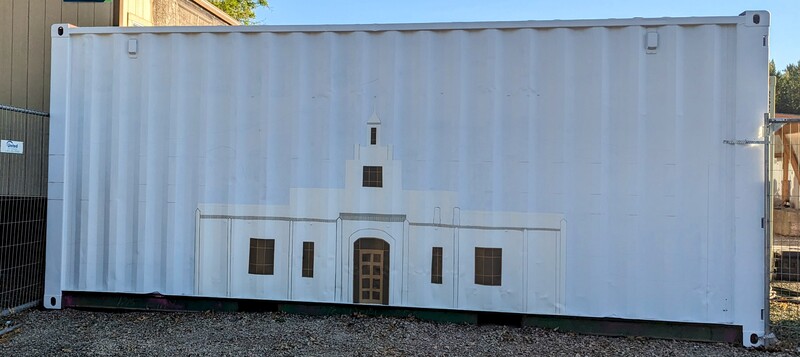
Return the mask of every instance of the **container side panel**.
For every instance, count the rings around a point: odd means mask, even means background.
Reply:
[[[230,248],[230,254],[231,260],[229,264],[230,274],[229,280],[230,288],[229,296],[241,298],[258,298],[278,300],[289,300],[291,272],[299,266],[296,261],[290,261],[290,244],[295,238],[288,222],[247,220],[232,220]],[[255,273],[249,270],[249,266],[261,262],[262,257],[255,258],[251,252],[253,251],[251,239],[268,240],[274,240],[274,250],[265,253],[266,258],[271,261],[272,271],[267,274]]]
[[[414,289],[409,292],[409,305],[423,307],[455,308],[452,292],[455,287],[457,276],[455,275],[458,270],[454,268],[456,253],[453,238],[455,233],[453,229],[449,229],[433,227],[423,227],[411,226],[409,234],[409,250],[417,253],[409,256],[409,269],[408,274],[409,286],[422,286],[426,289]],[[441,248],[440,280],[436,283],[432,282],[433,247]]]
[[[757,127],[750,115],[759,111],[758,90],[740,89],[742,81],[755,81],[762,64],[748,52],[758,32],[727,24],[421,31],[144,33],[75,34],[71,36],[69,119],[66,136],[64,213],[65,286],[70,289],[291,300],[352,302],[354,293],[399,305],[751,325],[753,296],[741,292],[757,284],[737,266],[743,261],[755,270],[750,238],[759,228],[742,222],[758,214],[760,192],[741,194],[759,184],[758,150],[721,144],[723,139],[750,139]],[[356,264],[353,245],[359,237],[391,241],[389,270],[373,274],[373,290],[359,290],[364,266],[383,267],[378,263]],[[252,239],[274,239],[273,274],[251,273]],[[314,277],[302,277],[303,242],[314,242]],[[432,248],[442,247],[442,284],[432,283]],[[501,249],[502,257],[476,256],[476,248]],[[658,33],[657,48],[645,49],[647,33]]]
[[[65,209],[65,198],[74,194],[74,190],[65,184],[67,165],[65,153],[68,149],[66,144],[68,128],[66,124],[67,118],[67,95],[55,95],[50,111],[52,116],[61,120],[50,120],[49,138],[48,181],[48,201],[46,255],[45,273],[44,306],[48,308],[61,308],[61,293],[72,273],[68,268],[67,262],[71,261],[70,254],[72,253],[67,244],[75,238],[69,234],[72,216],[67,217]],[[66,61],[52,67],[53,81],[51,89],[56,92],[63,93],[68,92],[68,73],[69,67]],[[53,52],[55,58],[67,58],[69,42],[68,38],[53,38]]]
[[[734,175],[736,179],[734,188],[735,226],[735,267],[735,320],[743,324],[744,334],[743,339],[749,342],[752,334],[761,338],[770,315],[765,314],[769,298],[765,292],[764,286],[769,283],[765,274],[764,233],[761,221],[765,218],[764,205],[764,146],[735,146]],[[769,13],[763,11],[744,12],[744,25],[737,27],[735,47],[736,60],[734,64],[737,75],[728,89],[735,101],[733,133],[736,139],[751,137],[763,139],[763,119],[768,110],[768,70],[769,52],[768,47]],[[754,346],[765,342],[761,339]]]
[[[174,181],[170,182],[174,196],[171,200],[175,205],[175,218],[172,222],[192,222],[195,218],[195,210],[198,208],[190,203],[197,201],[199,193],[199,177],[201,176],[197,170],[199,160],[198,149],[199,131],[197,119],[202,112],[193,96],[187,95],[175,96],[169,117],[176,119],[172,123],[175,127],[171,130],[170,157],[174,162]],[[186,238],[171,241],[172,247],[167,263],[176,274],[167,275],[168,286],[167,291],[173,293],[192,290],[195,284],[193,279],[195,262],[195,242],[191,239],[195,234],[194,225],[173,224],[170,232],[173,236]],[[170,82],[173,91],[189,91],[199,86],[198,78],[189,71],[173,71],[170,76]],[[193,56],[185,57],[176,55],[171,58],[171,66],[198,69],[198,59]],[[179,36],[172,42],[178,49],[178,53],[185,53],[190,50],[191,41],[185,36]]]
[[[336,223],[299,222],[292,225],[292,256],[289,262],[292,266],[290,299],[302,301],[323,302],[334,302],[335,280],[335,256],[327,253],[334,251],[336,242],[332,237],[336,237]],[[313,248],[309,254],[312,256],[308,262],[303,261],[308,258],[304,253],[304,242],[313,243]],[[303,274],[302,269],[307,262],[306,267],[311,269],[311,274]]]
[[[203,265],[199,267],[198,272],[199,277],[197,294],[201,296],[226,297],[229,296],[229,258],[228,260],[230,224],[229,220],[206,220],[201,222],[199,226],[201,237],[198,249]]]
[[[559,240],[555,232],[527,232],[526,262],[528,275],[526,279],[526,310],[531,313],[542,314],[560,314],[562,301],[558,288],[560,278],[557,261]]]

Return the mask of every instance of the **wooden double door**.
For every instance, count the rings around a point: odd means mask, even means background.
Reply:
[[[356,303],[379,304],[389,305],[389,270],[390,265],[389,258],[389,245],[386,241],[376,238],[360,238],[354,244],[354,250],[353,301]]]

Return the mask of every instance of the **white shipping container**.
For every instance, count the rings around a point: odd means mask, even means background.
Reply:
[[[739,16],[724,17],[379,25],[128,28],[81,28],[53,25],[49,190],[45,306],[60,309],[64,292],[159,293],[166,295],[364,304],[731,325],[742,327],[744,345],[760,345],[764,334],[765,282],[763,146],[728,145],[722,141],[758,139],[767,107],[768,11],[748,11]]]

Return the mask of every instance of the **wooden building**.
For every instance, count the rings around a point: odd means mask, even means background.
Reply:
[[[57,23],[69,23],[81,27],[104,26],[175,26],[238,25],[238,22],[205,0],[118,0],[102,3],[79,3],[60,0],[0,0],[0,104],[47,112],[49,103],[50,55],[50,25]]]
[[[239,22],[204,0],[115,0],[103,3],[81,2],[66,2],[62,0],[1,0],[0,5],[0,104],[42,112],[49,112],[50,95],[51,39],[50,27],[56,23],[69,23],[80,27],[137,26],[185,26],[239,25]],[[0,173],[0,195],[23,196],[44,196],[46,183],[47,123],[36,122],[19,114],[0,113],[0,140],[22,141],[29,150],[20,155],[0,153],[0,166],[4,173]],[[28,173],[35,172],[37,177],[31,177]]]

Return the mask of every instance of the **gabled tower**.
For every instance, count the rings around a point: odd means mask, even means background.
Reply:
[[[373,109],[373,112],[369,119],[367,123],[368,129],[368,141],[369,145],[379,145],[380,143],[379,134],[379,130],[381,122],[377,115]]]
[[[391,146],[383,144],[381,140],[381,121],[374,110],[366,124],[366,145],[354,144],[354,160],[347,160],[346,164],[345,197],[343,209],[347,212],[395,213],[402,210],[403,199],[401,177],[401,162],[394,160]]]

